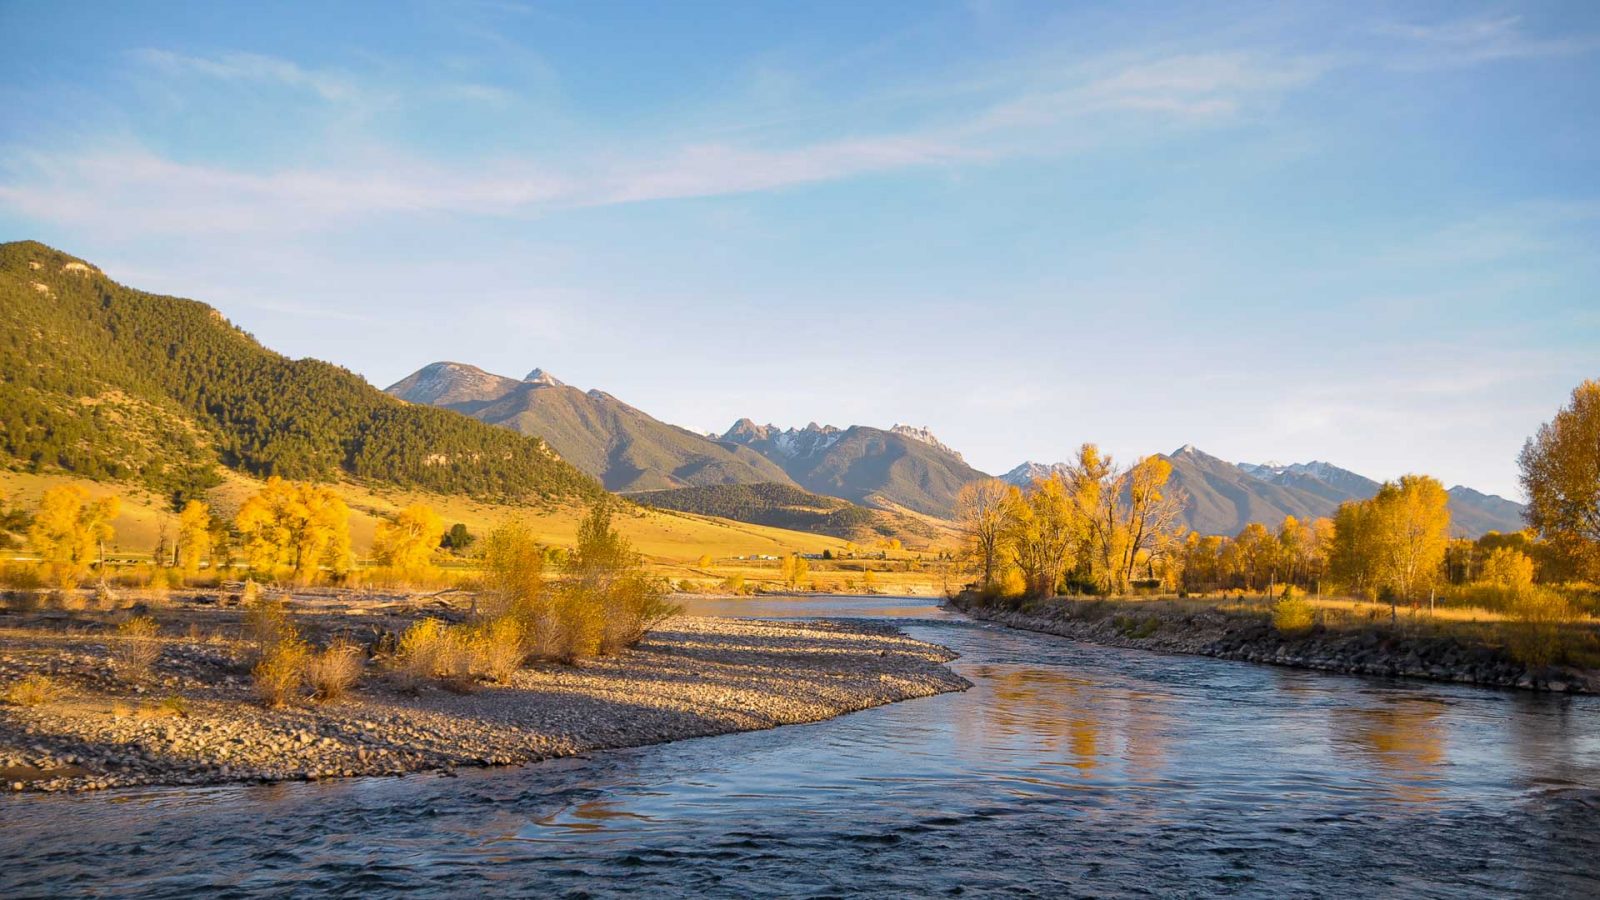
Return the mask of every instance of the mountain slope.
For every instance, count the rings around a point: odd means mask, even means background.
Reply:
[[[566,461],[601,480],[607,489],[617,491],[667,490],[684,487],[741,483],[791,483],[782,469],[748,448],[715,440],[660,421],[604,392],[572,388],[537,368],[522,382],[459,363],[435,362],[389,387],[386,392],[409,402],[442,406],[507,429],[542,438]]]
[[[744,418],[729,429],[722,439],[749,447],[781,466],[792,480],[808,491],[871,506],[887,507],[900,506],[925,515],[948,519],[953,513],[955,495],[965,483],[989,477],[971,467],[925,431],[900,427],[887,431],[860,425],[844,429],[812,423],[803,429],[781,430],[772,425],[759,426]]]
[[[1506,533],[1516,532],[1528,527],[1525,515],[1526,507],[1497,495],[1485,494],[1470,488],[1458,485],[1447,490],[1452,523],[1452,529],[1462,535],[1476,537],[1491,531]]]
[[[600,485],[552,455],[543,443],[505,433],[451,412],[404,404],[378,391],[350,371],[313,359],[292,360],[267,349],[204,303],[136,291],[106,278],[97,267],[30,240],[0,245],[0,449],[16,467],[138,482],[172,496],[190,495],[216,482],[218,463],[258,476],[323,479],[347,476],[405,487],[501,498],[580,497],[598,495]]]
[[[1275,528],[1288,514],[1304,520],[1330,515],[1338,503],[1301,489],[1256,478],[1235,465],[1187,445],[1165,457],[1173,466],[1170,484],[1187,494],[1186,520],[1190,528],[1203,534],[1235,534],[1250,522],[1259,522]]]

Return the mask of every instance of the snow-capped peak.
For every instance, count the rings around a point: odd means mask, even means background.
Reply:
[[[563,386],[565,383],[559,380],[542,368],[534,368],[523,380],[529,383],[547,386]]]
[[[920,427],[915,427],[896,423],[890,430],[891,432],[920,442],[944,451],[954,456],[958,459],[962,459],[961,454],[943,443],[926,426]]]

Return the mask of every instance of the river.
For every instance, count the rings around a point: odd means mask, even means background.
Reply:
[[[415,893],[445,895],[923,896],[933,894],[1348,896],[1600,896],[1600,698],[1551,696],[1324,674],[1088,645],[971,622],[914,598],[694,601],[694,614],[890,617],[915,637],[952,647],[973,690],[863,711],[823,723],[693,740],[509,769],[339,782],[144,790],[78,796],[30,795],[0,799],[0,896],[79,894],[163,897]]]

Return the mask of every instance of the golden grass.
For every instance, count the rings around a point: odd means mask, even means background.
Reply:
[[[36,673],[24,677],[7,687],[0,698],[9,704],[26,707],[38,706],[53,700],[59,695],[59,690],[48,677]]]

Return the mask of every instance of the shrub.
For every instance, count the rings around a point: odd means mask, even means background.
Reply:
[[[743,595],[748,592],[745,578],[741,575],[735,574],[727,577],[723,580],[722,585],[723,589],[729,593],[737,595]]]
[[[246,605],[244,619],[244,638],[253,644],[257,655],[263,655],[275,645],[286,638],[294,636],[294,628],[283,600],[277,597],[264,595],[258,589],[254,600]]]
[[[683,607],[670,601],[665,585],[659,580],[638,571],[614,582],[600,600],[602,624],[597,650],[603,654],[611,654],[635,645],[652,629],[668,618],[680,612]]]
[[[438,619],[423,618],[412,625],[400,636],[393,659],[393,668],[410,688],[425,680],[449,673],[455,668],[457,652],[447,626]]]
[[[1002,598],[1011,599],[1022,597],[1027,591],[1027,584],[1021,572],[1015,569],[1008,569],[999,583],[999,593]]]
[[[157,708],[161,715],[182,718],[187,718],[190,714],[190,707],[186,699],[178,695],[170,695],[162,700]]]
[[[321,651],[309,656],[306,662],[306,678],[312,689],[314,699],[320,702],[334,702],[345,696],[358,681],[363,666],[362,651],[355,643],[343,638],[337,638]]]
[[[309,654],[308,646],[291,630],[280,635],[278,640],[264,651],[252,672],[256,693],[263,703],[270,708],[291,704],[299,697],[306,671]]]
[[[8,560],[0,564],[0,586],[16,591],[33,592],[40,590],[44,585],[44,577],[38,565],[20,560]]]
[[[157,638],[160,629],[154,619],[144,616],[136,616],[120,624],[116,629],[117,639],[112,646],[112,656],[126,677],[135,678],[146,676],[161,655],[162,647]]]
[[[1509,612],[1513,620],[1508,626],[1507,646],[1514,658],[1528,666],[1543,666],[1559,660],[1564,654],[1563,626],[1572,614],[1571,605],[1557,592],[1544,588],[1533,587],[1519,592],[1511,604]]]
[[[547,592],[544,576],[545,553],[526,524],[508,523],[495,528],[484,540],[484,563],[483,586],[488,596],[484,612],[492,617],[509,612],[527,616],[542,600]]]
[[[45,675],[34,673],[20,679],[5,690],[3,698],[9,704],[27,707],[37,706],[52,701],[59,693],[54,683]]]
[[[1274,606],[1272,617],[1274,628],[1281,633],[1296,633],[1306,631],[1312,627],[1314,619],[1313,610],[1310,604],[1304,599],[1291,596],[1286,593],[1284,598],[1277,601]]]
[[[522,625],[508,615],[479,624],[473,643],[476,670],[495,683],[504,684],[509,683],[514,674],[524,663],[528,654],[528,643]]]
[[[568,584],[556,594],[553,621],[547,631],[546,650],[549,656],[568,664],[593,656],[599,652],[605,631],[604,614],[597,597],[580,584]]]

